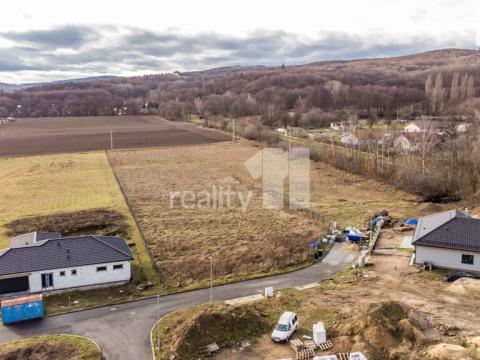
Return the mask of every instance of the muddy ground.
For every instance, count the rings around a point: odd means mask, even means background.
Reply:
[[[390,356],[383,355],[374,359],[480,359],[480,327],[478,323],[480,316],[480,280],[462,279],[452,284],[447,283],[442,279],[443,271],[427,272],[409,265],[410,254],[400,251],[395,255],[372,255],[369,266],[356,276],[338,284],[326,285],[297,296],[302,299],[302,308],[331,309],[341,314],[346,320],[336,320],[327,331],[327,335],[335,346],[329,351],[316,353],[322,355],[354,351],[368,351],[369,346],[374,344],[381,349],[386,340],[391,341],[384,333],[377,333],[367,329],[359,337],[353,329],[347,329],[352,319],[373,304],[383,301],[395,301],[408,310],[408,320],[415,329],[410,329],[413,342],[406,343],[390,344]],[[274,344],[267,333],[248,349],[235,348],[222,351],[216,358],[232,360],[274,359],[294,357],[294,352],[289,346]],[[396,247],[401,241],[402,234],[396,235],[388,229],[383,246]],[[300,322],[326,321],[320,316],[316,319],[302,318],[300,312]],[[297,338],[304,334],[311,336],[311,327],[297,333]]]
[[[79,152],[111,149],[111,139],[110,132],[113,132],[113,149],[120,149],[165,146],[173,146],[212,143],[231,139],[228,135],[208,129],[201,129],[191,124],[171,122],[155,116],[97,116],[93,117],[63,117],[18,119],[16,122],[3,125],[0,132],[0,157],[36,155],[45,154]]]
[[[125,216],[115,211],[106,209],[93,209],[88,210],[55,214],[43,216],[35,216],[18,219],[6,224],[7,234],[11,237],[35,231],[60,232],[63,236],[96,235],[125,237],[128,233]]]

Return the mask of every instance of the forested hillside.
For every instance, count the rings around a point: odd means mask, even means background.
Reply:
[[[421,114],[472,113],[476,103],[475,97],[480,96],[480,51],[450,49],[394,58],[343,61],[328,61],[296,66],[282,65],[275,67],[256,66],[222,68],[204,71],[155,75],[78,83],[56,83],[10,92],[0,92],[0,107],[5,107],[10,114],[18,117],[103,115],[118,114],[158,113],[170,119],[179,120],[193,113],[203,116],[237,117],[251,115],[260,115],[265,125],[299,125],[305,127],[318,127],[335,120],[341,120],[343,110],[355,110],[359,116],[374,118],[411,117]]]

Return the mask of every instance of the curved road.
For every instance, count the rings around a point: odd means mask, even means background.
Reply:
[[[157,319],[157,298],[151,298],[122,304],[49,317],[37,322],[20,323],[10,327],[0,326],[0,343],[28,336],[51,334],[75,334],[85,336],[97,342],[102,349],[104,355],[107,360],[151,360],[150,331]],[[222,301],[245,296],[263,293],[265,287],[273,286],[275,290],[301,286],[321,281],[330,278],[336,273],[343,270],[354,262],[357,256],[355,253],[346,249],[345,243],[337,243],[327,255],[323,261],[304,269],[289,273],[214,287],[214,301]],[[209,289],[203,289],[189,292],[164,296],[160,298],[160,316],[187,307],[209,302]]]

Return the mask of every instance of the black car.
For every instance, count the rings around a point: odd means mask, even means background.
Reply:
[[[453,282],[459,279],[459,278],[466,277],[476,279],[480,279],[480,274],[475,274],[464,272],[458,272],[445,277],[445,281],[449,282]]]

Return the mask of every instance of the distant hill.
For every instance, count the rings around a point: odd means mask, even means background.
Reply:
[[[405,116],[412,117],[424,114],[438,114],[449,111],[471,113],[480,100],[480,50],[444,49],[417,54],[387,58],[323,61],[300,65],[272,66],[253,65],[216,68],[201,71],[179,72],[131,77],[97,77],[59,81],[43,84],[21,84],[0,95],[0,102],[12,112],[21,104],[22,113],[18,116],[62,116],[107,115],[116,113],[131,114],[154,112],[171,119],[181,119],[188,114],[195,113],[205,115],[230,117],[249,116],[260,116],[265,124],[280,126],[292,121],[294,125],[309,127],[320,126],[342,118],[341,112],[352,111],[362,116],[374,118]],[[435,104],[431,103],[433,86],[439,88],[435,90]],[[289,118],[292,112],[296,113],[296,119]],[[452,85],[457,84],[453,92],[456,96],[452,96]]]
[[[11,91],[29,88],[42,86],[52,84],[76,83],[81,83],[97,81],[105,81],[115,79],[118,77],[114,76],[96,76],[94,77],[78,78],[53,81],[49,82],[33,83],[26,83],[16,84],[0,83],[0,90],[7,91]]]

